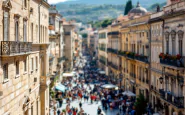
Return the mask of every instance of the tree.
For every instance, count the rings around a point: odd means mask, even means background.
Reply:
[[[143,94],[140,94],[136,100],[135,105],[136,111],[136,115],[141,115],[145,113],[146,111],[147,104],[147,100],[145,98]]]
[[[128,0],[126,4],[124,15],[127,15],[132,8],[133,8],[132,1],[130,0]]]

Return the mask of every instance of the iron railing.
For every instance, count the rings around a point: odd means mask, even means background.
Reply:
[[[25,54],[31,52],[32,50],[32,42],[24,42],[10,41],[1,41],[1,54],[2,56],[15,55]]]

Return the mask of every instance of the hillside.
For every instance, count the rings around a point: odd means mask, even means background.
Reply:
[[[80,4],[95,5],[101,5],[108,4],[115,5],[126,4],[127,0],[69,0],[65,2],[60,3],[63,4]],[[140,4],[142,4],[142,6],[146,7],[156,3],[162,3],[167,1],[165,0],[139,0]],[[137,0],[132,0],[132,3],[135,4],[139,1]]]
[[[116,0],[120,2],[119,5],[117,2],[115,3],[115,0],[106,0],[108,2],[105,2],[105,0],[99,0],[100,1],[95,0],[91,1],[92,0],[78,0],[78,2],[76,1],[70,1],[62,3],[60,3],[56,4],[57,8],[59,11],[67,20],[74,19],[79,22],[88,23],[86,22],[95,21],[100,21],[102,20],[115,18],[121,14],[125,13],[124,12],[125,6],[124,4],[125,0]],[[149,1],[153,1],[153,2],[148,3],[151,4],[152,5],[147,5],[147,7],[146,8],[151,11],[155,10],[156,6],[156,4],[154,1],[160,1],[159,3],[161,3],[160,5],[162,8],[165,4],[163,1],[163,3],[160,2],[165,0],[151,0]],[[142,2],[141,6],[144,6],[145,3],[145,6],[147,2],[143,3],[145,2],[143,1],[148,1],[148,0],[140,0],[141,4]],[[108,4],[109,3],[113,3],[115,4]],[[135,1],[136,3],[136,0],[132,0]],[[107,4],[103,4],[104,3],[105,3]],[[155,3],[153,4],[150,3]],[[95,4],[96,3],[98,4]]]

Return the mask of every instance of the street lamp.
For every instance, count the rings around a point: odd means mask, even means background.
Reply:
[[[160,77],[159,80],[162,85],[163,82],[163,77]]]

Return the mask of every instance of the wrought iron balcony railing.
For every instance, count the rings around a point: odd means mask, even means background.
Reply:
[[[179,60],[165,59],[160,58],[160,63],[164,65],[167,65],[177,67],[185,67],[183,63],[183,58],[182,58]]]
[[[1,55],[4,56],[9,56],[18,55],[22,55],[30,53],[32,50],[32,42],[24,42],[10,41],[1,41]]]
[[[107,51],[111,53],[118,54],[118,50],[110,48],[107,48]]]
[[[180,108],[184,108],[184,97],[174,97],[174,101],[173,102],[176,107]]]
[[[163,89],[159,89],[159,92],[162,98],[165,99],[165,91]]]
[[[135,56],[135,59],[143,62],[148,63],[148,57],[147,56],[143,56],[139,55],[140,56]]]
[[[100,58],[99,62],[105,65],[106,65],[106,61],[101,59]]]
[[[119,69],[119,67],[111,62],[108,62],[108,65],[117,70]]]

